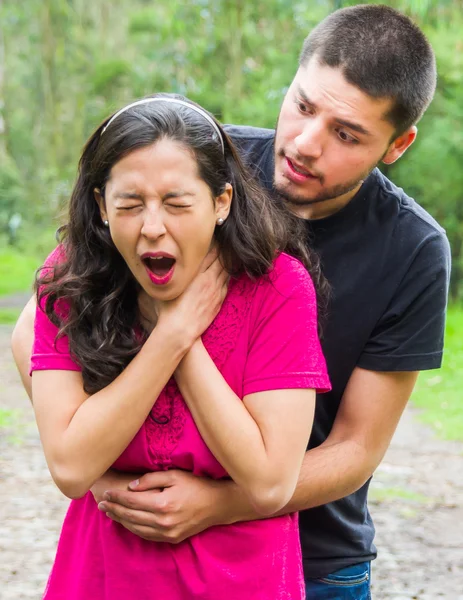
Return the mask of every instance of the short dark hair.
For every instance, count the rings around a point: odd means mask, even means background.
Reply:
[[[303,225],[284,206],[274,202],[250,175],[237,153],[232,142],[218,122],[215,129],[206,119],[188,106],[198,106],[185,98],[174,94],[155,94],[158,99],[177,99],[184,103],[155,102],[129,107],[110,123],[108,118],[99,126],[87,142],[80,160],[78,176],[70,201],[68,222],[61,230],[61,241],[63,245],[63,262],[39,272],[36,283],[39,303],[50,319],[60,328],[59,336],[67,335],[71,354],[81,367],[85,391],[93,394],[115,379],[141,348],[143,328],[138,308],[137,296],[140,288],[113,242],[102,221],[93,190],[98,187],[103,195],[113,165],[137,149],[150,146],[163,139],[173,140],[187,148],[195,159],[200,177],[209,187],[212,199],[223,192],[227,183],[233,186],[233,200],[230,213],[224,224],[214,231],[223,265],[232,277],[245,273],[253,279],[270,272],[276,253],[286,251],[302,260],[318,287],[320,303],[324,300],[323,290],[327,290],[327,284],[321,273],[318,257],[305,247]],[[69,303],[69,309],[63,319],[59,311],[62,297]]]
[[[433,49],[421,30],[406,16],[390,7],[382,5],[357,5],[335,11],[322,21],[305,39],[299,59],[299,65],[304,67],[313,56],[323,65],[341,69],[347,81],[374,98],[391,98],[394,105],[386,117],[395,127],[396,135],[400,135],[419,120],[432,100],[436,85],[436,67]]]

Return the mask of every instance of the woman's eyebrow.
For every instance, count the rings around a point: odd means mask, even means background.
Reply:
[[[135,199],[142,200],[143,196],[140,194],[136,192],[117,192],[114,196],[115,198],[120,199]]]
[[[162,199],[172,198],[176,198],[186,196],[190,196],[194,197],[195,195],[194,193],[183,190],[173,190],[175,191],[170,191],[163,195]]]

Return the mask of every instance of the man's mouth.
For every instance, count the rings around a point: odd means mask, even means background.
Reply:
[[[311,178],[314,179],[318,177],[312,173],[312,172],[300,165],[294,162],[286,156],[285,157],[288,166],[291,170],[297,174],[307,178]]]

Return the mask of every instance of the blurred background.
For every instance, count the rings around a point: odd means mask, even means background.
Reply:
[[[329,12],[358,2],[333,0],[41,0],[0,0],[0,478],[5,477],[9,485],[0,486],[0,597],[7,599],[39,598],[53,558],[59,528],[67,502],[52,485],[41,449],[33,414],[14,367],[8,345],[12,327],[31,292],[34,272],[55,244],[55,233],[70,195],[82,146],[92,131],[109,113],[138,97],[161,91],[182,93],[211,110],[222,122],[273,127],[284,95],[296,70],[299,51],[306,34]],[[436,52],[439,77],[435,99],[419,125],[419,137],[403,159],[387,169],[387,175],[418,201],[445,227],[452,246],[453,266],[443,369],[422,374],[389,452],[376,474],[369,497],[377,527],[380,558],[375,563],[374,596],[380,598],[434,600],[438,598],[463,599],[463,518],[463,371],[463,0],[397,0],[386,3],[410,15],[426,33]]]
[[[123,104],[156,91],[173,91],[187,95],[209,109],[223,122],[273,127],[284,95],[296,69],[298,54],[305,35],[329,12],[356,2],[337,0],[252,0],[191,0],[187,3],[175,0],[0,0],[0,323],[15,322],[19,309],[1,297],[30,290],[33,272],[54,245],[54,234],[71,191],[83,143],[104,117]],[[387,170],[387,175],[418,201],[446,228],[452,247],[453,267],[445,370],[452,371],[452,377],[427,377],[433,392],[427,395],[427,385],[415,400],[430,407],[429,420],[448,437],[463,437],[463,418],[458,403],[459,383],[456,365],[463,356],[462,344],[456,337],[457,327],[463,328],[463,314],[459,309],[463,296],[463,0],[398,0],[387,3],[410,15],[428,35],[437,55],[439,77],[436,97],[419,125],[419,137],[405,157]],[[436,392],[442,400],[436,403]]]

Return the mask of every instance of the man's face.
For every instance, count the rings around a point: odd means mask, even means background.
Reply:
[[[315,56],[305,65],[299,68],[283,102],[278,120],[275,143],[275,188],[287,200],[295,211],[300,213],[303,208],[343,197],[348,200],[356,193],[362,182],[381,159],[385,160],[391,148],[391,139],[394,133],[394,127],[385,117],[391,107],[391,99],[374,99],[346,81],[340,70],[319,64]]]

